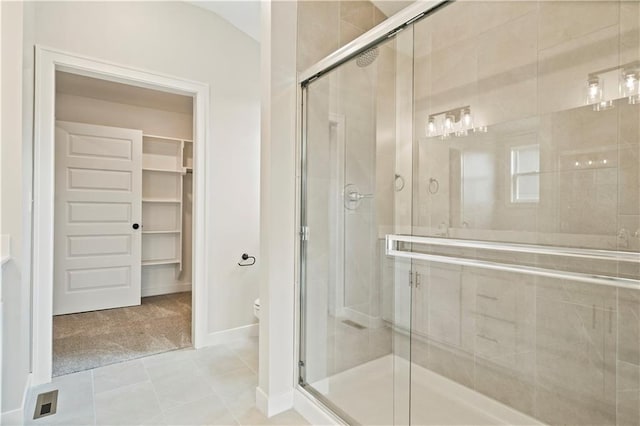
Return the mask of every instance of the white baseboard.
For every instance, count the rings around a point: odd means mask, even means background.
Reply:
[[[24,422],[25,412],[29,398],[31,388],[32,380],[32,374],[28,374],[23,392],[21,407],[10,411],[0,413],[0,425],[9,426],[14,426],[23,425]]]
[[[241,339],[245,338],[258,336],[259,329],[258,327],[258,323],[248,325],[235,328],[207,334],[202,342],[201,347],[214,345],[225,344]]]
[[[259,388],[261,387],[256,387],[256,406],[260,412],[267,416],[268,411],[269,407],[268,400],[268,396]]]
[[[311,425],[343,425],[345,424],[328,410],[316,401],[309,395],[298,388],[293,390],[294,409],[306,419]]]
[[[294,405],[293,394],[293,390],[269,397],[260,387],[256,387],[256,406],[265,416],[270,417],[291,409]]]
[[[344,307],[346,308],[341,309],[344,317],[363,326],[370,328],[375,329],[383,328],[387,323],[380,317],[374,317],[360,312],[348,307]]]
[[[155,285],[147,287],[145,286],[142,287],[142,297],[146,297],[160,295],[191,291],[192,287],[191,283],[174,282],[174,283]]]
[[[29,373],[25,384],[25,388],[23,392],[22,407],[23,414],[26,407],[27,409],[27,405],[29,402],[29,398],[31,393],[31,389],[33,376],[31,373]]]

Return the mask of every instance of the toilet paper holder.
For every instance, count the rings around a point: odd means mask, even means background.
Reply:
[[[247,253],[243,253],[241,257],[242,259],[243,260],[237,264],[240,266],[251,266],[255,264],[256,262],[256,258],[253,256],[248,255]],[[244,263],[248,260],[252,262],[250,263]]]

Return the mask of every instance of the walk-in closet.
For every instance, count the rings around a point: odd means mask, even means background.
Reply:
[[[175,349],[191,346],[192,294],[193,116],[193,101],[191,97],[63,72],[56,72],[56,152],[53,314],[53,376],[65,374]]]

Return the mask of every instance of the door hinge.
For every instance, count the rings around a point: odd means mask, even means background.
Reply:
[[[420,275],[416,270],[415,273],[415,279],[414,277],[414,273],[413,271],[409,271],[409,287],[413,287],[415,282],[415,289],[419,288],[421,284],[421,280]]]
[[[308,241],[309,237],[309,230],[308,226],[301,226],[299,234],[300,236],[301,241]]]
[[[299,384],[306,385],[305,362],[301,360],[297,362],[299,367],[298,376],[298,380]]]

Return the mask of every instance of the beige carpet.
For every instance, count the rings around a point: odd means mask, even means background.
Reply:
[[[191,346],[191,292],[173,294],[143,298],[140,306],[129,307],[57,316],[53,317],[53,377],[159,353]]]

